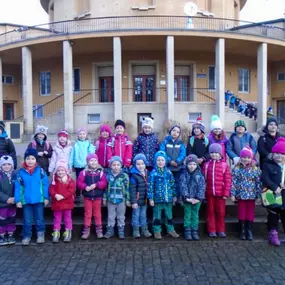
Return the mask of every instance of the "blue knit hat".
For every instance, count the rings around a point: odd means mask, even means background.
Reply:
[[[154,164],[156,165],[157,158],[160,156],[164,157],[164,158],[167,163],[167,156],[165,152],[163,151],[157,151],[154,157]]]
[[[136,161],[139,160],[143,160],[144,164],[148,163],[147,162],[146,156],[144,154],[140,153],[136,155],[133,159],[133,164],[134,168],[136,165]]]
[[[25,159],[29,156],[34,156],[37,160],[38,156],[38,151],[36,149],[32,148],[28,148],[25,153],[24,155],[24,159]]]
[[[117,161],[120,162],[121,165],[123,165],[123,164],[122,160],[120,156],[115,156],[111,157],[111,158],[109,162],[110,167],[111,166],[113,162]]]

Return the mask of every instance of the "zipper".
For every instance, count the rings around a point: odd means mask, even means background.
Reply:
[[[107,164],[106,163],[106,151],[107,143],[107,139],[105,139],[104,142],[104,159],[103,157],[104,163],[104,168]],[[100,141],[99,144],[100,146]]]
[[[213,164],[212,175],[213,191],[214,197],[216,195],[215,188],[215,180],[214,178],[215,174],[214,176],[215,172],[215,166],[216,162],[217,161],[213,160]]]

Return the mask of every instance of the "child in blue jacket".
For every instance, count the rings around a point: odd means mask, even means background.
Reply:
[[[31,239],[32,233],[32,227],[33,217],[36,225],[37,237],[37,243],[44,243],[45,239],[44,207],[49,203],[49,194],[48,190],[49,186],[49,181],[47,176],[45,172],[41,167],[37,165],[37,149],[28,148],[23,156],[25,160],[21,168],[19,169],[15,183],[15,202],[18,208],[23,208],[23,236],[22,245],[29,245]]]

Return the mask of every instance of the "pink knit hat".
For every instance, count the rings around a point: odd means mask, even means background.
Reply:
[[[96,159],[98,162],[98,156],[94,153],[90,153],[87,157],[86,159],[87,165],[91,159]]]
[[[253,152],[251,148],[249,147],[245,147],[241,150],[240,155],[240,157],[250,157],[252,160],[254,156],[253,157]]]
[[[77,135],[79,135],[80,132],[85,132],[87,136],[88,132],[87,129],[84,127],[82,127],[78,129],[77,131]]]
[[[285,154],[285,139],[284,137],[280,137],[280,139],[279,137],[276,143],[273,147],[272,149],[272,153],[278,153]]]
[[[56,164],[53,176],[52,184],[55,185],[55,177],[57,170],[61,167],[65,169],[66,171],[67,176],[69,173],[68,167],[67,163],[63,160],[59,160]]]
[[[109,133],[109,137],[110,136],[112,135],[112,131],[110,126],[106,124],[103,124],[100,128],[100,134],[105,131]]]

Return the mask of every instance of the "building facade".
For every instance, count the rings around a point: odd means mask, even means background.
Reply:
[[[0,85],[0,119],[9,120],[24,120],[25,133],[33,133],[35,123],[49,126],[50,132],[55,132],[60,128],[65,128],[72,132],[85,124],[91,133],[96,130],[102,122],[112,122],[118,119],[124,119],[137,132],[140,127],[140,121],[145,116],[151,116],[155,118],[156,131],[160,131],[167,122],[175,121],[186,127],[200,114],[203,118],[204,122],[209,125],[211,115],[218,114],[224,123],[226,131],[232,130],[234,121],[241,116],[224,108],[224,92],[230,90],[245,102],[256,102],[258,109],[258,125],[265,124],[267,108],[272,105],[276,114],[281,118],[285,118],[285,40],[284,19],[256,24],[239,22],[239,14],[247,0],[119,0],[41,0],[42,7],[48,12],[50,23],[34,27],[17,26],[10,24],[2,24],[0,38],[0,74],[2,78]],[[255,121],[248,120],[251,130],[255,131],[257,127]]]

